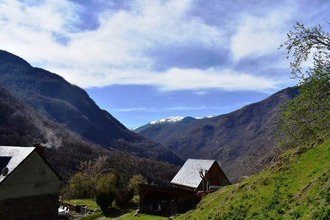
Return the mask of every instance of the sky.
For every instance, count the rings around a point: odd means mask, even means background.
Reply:
[[[297,83],[290,74],[289,61],[285,58],[286,50],[277,48],[286,40],[287,34],[298,21],[308,27],[320,24],[325,30],[329,30],[329,12],[330,0],[150,0],[0,0],[0,48],[23,58],[33,66],[43,68],[61,76],[71,83],[85,89],[96,104],[110,113],[128,128],[134,128],[159,119],[175,116],[185,116],[200,117],[224,114],[240,108],[250,103],[261,101],[276,92]],[[306,68],[311,62],[305,62]]]

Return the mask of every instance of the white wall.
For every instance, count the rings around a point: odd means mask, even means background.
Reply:
[[[54,173],[35,150],[30,156],[15,169],[15,171],[8,176],[6,178],[0,185],[0,200],[11,198],[15,198],[27,196],[30,196],[59,193],[60,181]]]

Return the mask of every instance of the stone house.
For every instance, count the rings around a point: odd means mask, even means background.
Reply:
[[[0,178],[0,220],[22,220],[27,219],[31,220],[36,219],[48,219],[50,220],[58,218],[59,190],[61,181],[61,178],[44,157],[42,148],[38,146],[36,147],[22,147],[0,146],[0,169],[1,173]]]

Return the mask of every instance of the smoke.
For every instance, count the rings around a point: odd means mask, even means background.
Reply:
[[[59,128],[46,118],[46,117],[35,112],[32,107],[27,107],[22,109],[16,110],[11,114],[11,118],[13,121],[13,123],[19,124],[24,127],[25,133],[24,135],[29,137],[33,136],[34,142],[39,142],[44,139],[42,146],[48,148],[57,149],[62,146],[62,141],[63,133],[60,126]]]
[[[58,137],[52,130],[48,128],[44,128],[43,130],[44,136],[45,137],[47,141],[46,143],[42,143],[42,146],[44,146],[48,148],[55,148],[57,150],[62,144],[62,138]]]
[[[43,116],[36,114],[36,115],[30,112],[30,114],[24,114],[24,112],[17,111],[12,115],[17,117],[18,115],[25,119],[26,120],[31,120],[33,124],[37,129],[39,132],[41,137],[47,141],[41,145],[48,148],[54,148],[57,150],[62,144],[62,139],[60,134],[57,133],[61,133],[59,129],[55,128],[51,128],[53,127],[48,123],[47,122],[47,118]]]

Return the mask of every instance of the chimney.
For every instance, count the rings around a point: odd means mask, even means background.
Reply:
[[[36,149],[39,154],[43,157],[45,158],[45,148],[39,143],[35,143],[37,144],[33,144],[33,145]]]

